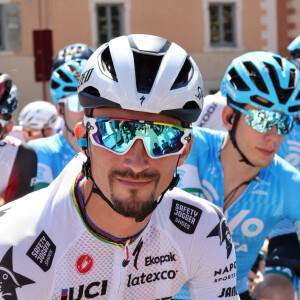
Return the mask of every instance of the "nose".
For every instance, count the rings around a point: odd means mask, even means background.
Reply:
[[[142,140],[141,139],[137,139],[134,143],[130,150],[124,155],[124,166],[131,169],[134,173],[139,173],[149,168],[150,164],[150,159],[151,159],[147,153]]]
[[[275,126],[272,126],[271,131],[270,129],[267,133],[266,131],[266,135],[265,135],[267,139],[274,139],[272,140],[280,138],[281,136],[278,134],[277,125],[273,125]]]

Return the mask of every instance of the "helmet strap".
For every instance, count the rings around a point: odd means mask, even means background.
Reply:
[[[240,149],[237,143],[235,135],[236,128],[238,121],[240,118],[241,113],[240,112],[235,110],[235,114],[232,127],[231,130],[228,131],[231,142],[236,150],[238,151],[242,158],[240,161],[240,162],[244,162],[249,165],[253,167],[255,167],[247,158],[244,154]]]
[[[87,158],[86,162],[83,162],[82,167],[82,172],[85,176],[87,179],[91,179],[93,183],[92,189],[88,198],[89,199],[91,194],[94,193],[101,197],[116,213],[120,214],[116,209],[109,199],[106,197],[97,185],[91,173],[91,162],[90,158],[91,157],[86,154]],[[162,200],[165,194],[168,190],[172,190],[178,184],[180,177],[177,171],[179,160],[181,155],[180,154],[176,165],[175,174],[172,179],[169,185],[162,193],[159,199],[160,200],[154,201],[152,206],[145,214],[141,216],[135,219],[136,223],[144,221],[144,219],[154,211],[158,205]]]
[[[63,103],[60,103],[60,112],[63,116],[64,122],[65,122],[65,126],[68,132],[72,134],[73,137],[75,137],[75,133],[74,132],[69,126],[66,120],[65,115],[65,107]]]

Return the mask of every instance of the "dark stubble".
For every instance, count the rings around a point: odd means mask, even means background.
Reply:
[[[156,198],[155,194],[156,194],[157,187],[160,177],[159,172],[141,172],[136,174],[130,170],[120,170],[114,169],[109,175],[110,199],[113,204],[116,211],[120,214],[126,217],[131,218],[138,218],[145,215],[152,207]],[[148,194],[146,199],[141,200],[137,199],[137,190],[133,189],[129,190],[130,196],[125,198],[119,194],[117,195],[114,190],[114,185],[117,182],[113,180],[117,177],[120,179],[135,179],[133,180],[144,179],[151,180],[154,182],[154,186],[152,192]]]

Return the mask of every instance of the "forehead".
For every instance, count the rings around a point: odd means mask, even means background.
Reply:
[[[122,108],[94,108],[92,117],[95,118],[109,117],[114,118],[124,118],[131,119],[148,121],[152,121],[166,123],[177,125],[181,125],[181,121],[173,117],[168,116],[166,115],[162,115],[150,113],[134,111],[121,109]]]

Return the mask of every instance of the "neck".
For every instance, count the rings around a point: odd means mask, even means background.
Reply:
[[[77,144],[76,139],[66,128],[65,126],[62,132],[63,137],[64,137],[69,144],[73,147],[76,152],[80,152],[80,150]]]
[[[128,218],[121,215],[114,211],[98,194],[92,193],[89,200],[86,206],[86,210],[87,214],[94,224],[102,230],[111,235],[117,238],[123,238],[132,237],[136,235],[145,228],[151,216],[151,214],[141,222],[136,222],[134,218]],[[80,187],[82,194],[85,204],[91,191],[93,184],[91,180],[85,178],[80,182]]]
[[[230,178],[230,180],[241,182],[242,181],[246,181],[250,180],[256,176],[257,176],[261,169],[261,167],[254,167],[249,165],[244,162],[241,162],[242,157],[234,147],[230,140],[228,133],[227,133],[224,138],[223,142],[220,156],[220,160],[222,165],[224,174],[224,178]]]
[[[235,148],[231,142],[228,134],[226,134],[223,143],[220,156],[220,160],[222,165],[223,170],[224,182],[224,210],[227,210],[242,194],[246,189],[250,181],[258,175],[261,168],[259,167],[253,167],[241,161],[241,156]]]

